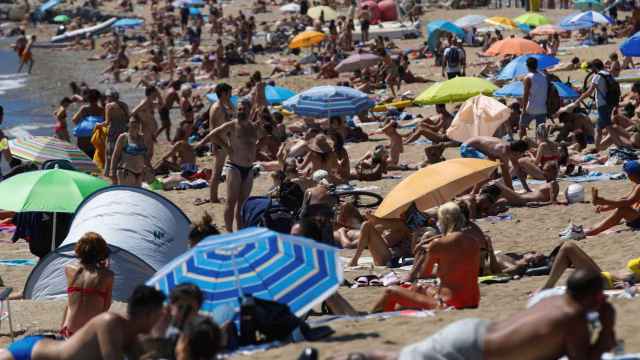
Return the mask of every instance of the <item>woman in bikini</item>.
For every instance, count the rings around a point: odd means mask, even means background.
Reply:
[[[546,163],[543,167],[543,171],[547,182],[531,192],[518,193],[508,187],[501,181],[496,182],[492,185],[488,186],[495,186],[499,189],[500,195],[503,199],[498,200],[497,205],[503,205],[516,207],[523,206],[545,205],[558,203],[557,198],[559,191],[559,186],[556,179],[558,174],[558,166],[556,161]]]
[[[65,269],[67,284],[68,304],[64,314],[60,332],[63,337],[68,338],[90,320],[101,313],[108,311],[111,305],[114,274],[108,267],[109,248],[106,242],[98,233],[89,232],[80,238],[75,247],[75,252],[80,262],[67,265]]]
[[[67,113],[66,111],[72,100],[66,97],[61,100],[59,108],[55,111],[54,116],[56,120],[56,124],[54,128],[55,137],[59,139],[67,142],[71,142],[67,126]]]
[[[121,134],[117,140],[111,164],[111,168],[116,171],[117,181],[118,185],[141,186],[144,178],[145,169],[151,169],[149,149],[151,144],[145,143],[145,138],[142,132],[142,121],[135,115],[130,118],[128,132]]]
[[[113,89],[106,91],[105,120],[104,125],[108,127],[107,137],[105,147],[105,164],[104,175],[112,179],[112,183],[117,183],[117,178],[115,172],[111,166],[111,159],[113,156],[117,140],[121,134],[127,131],[129,115],[129,109],[126,103],[120,101],[118,92]]]
[[[179,102],[181,111],[184,118],[184,120],[192,122],[194,121],[194,109],[190,99],[192,92],[190,85],[184,84],[180,92],[180,98]]]
[[[549,162],[557,162],[561,159],[559,147],[548,139],[551,127],[543,124],[541,124],[536,129],[536,136],[538,143],[538,147],[536,153],[535,158],[528,156],[521,157],[518,162],[522,170],[533,178],[539,180],[545,180],[546,177],[542,168]]]

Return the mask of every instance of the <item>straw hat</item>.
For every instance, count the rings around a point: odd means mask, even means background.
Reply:
[[[308,147],[311,151],[316,152],[321,154],[325,154],[333,152],[333,148],[329,142],[325,134],[320,134],[315,137],[309,142]]]

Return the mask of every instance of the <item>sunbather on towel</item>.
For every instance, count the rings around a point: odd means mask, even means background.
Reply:
[[[480,267],[480,251],[481,243],[484,239],[478,237],[483,235],[468,225],[466,219],[459,206],[452,201],[438,208],[438,227],[441,228],[442,237],[434,240],[429,243],[422,269],[422,277],[432,277],[437,263],[437,270],[435,274],[440,280],[439,287],[428,287],[417,285],[406,287],[393,287],[386,289],[384,295],[374,306],[373,312],[393,311],[398,308],[437,309],[452,307],[457,309],[478,307],[480,296],[478,284],[478,271]]]
[[[627,226],[635,230],[640,230],[640,163],[637,161],[628,161],[624,163],[623,168],[629,179],[635,185],[630,194],[619,200],[611,200],[599,196],[596,186],[592,188],[592,203],[596,208],[596,212],[614,211],[609,216],[593,228],[585,230],[585,236],[595,236],[619,224],[622,219],[626,221]]]
[[[509,206],[513,206],[518,207],[522,206],[545,205],[558,203],[559,186],[556,180],[558,172],[558,166],[556,162],[549,162],[544,165],[543,170],[547,182],[534,190],[530,192],[520,193],[514,191],[510,188],[506,186],[500,181],[495,182],[491,185],[487,186],[491,189],[497,187],[503,200],[498,200],[497,204],[503,204]]]
[[[464,319],[451,324],[430,337],[418,343],[407,346],[398,353],[383,352],[379,351],[359,354],[358,359],[384,360],[464,359],[469,360],[492,359],[517,359],[522,360],[545,359],[555,359],[566,356],[570,359],[600,359],[602,354],[616,346],[615,329],[615,310],[603,294],[600,274],[592,271],[578,270],[572,274],[567,283],[567,294],[546,299],[531,308],[502,321],[496,322],[480,319]],[[601,328],[596,342],[591,342],[591,334],[587,317],[588,312],[598,312]]]
[[[550,274],[545,284],[541,289],[546,289],[554,287],[566,269],[570,267],[601,273],[604,289],[623,288],[625,284],[633,285],[640,280],[640,258],[632,259],[628,261],[626,268],[611,272],[603,272],[593,259],[580,248],[575,241],[567,241],[562,244],[559,250],[552,265]]]

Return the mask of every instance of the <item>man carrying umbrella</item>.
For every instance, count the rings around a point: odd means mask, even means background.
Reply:
[[[251,103],[248,99],[244,98],[239,101],[237,119],[223,124],[210,132],[196,147],[197,148],[208,142],[215,144],[228,154],[229,158],[227,164],[229,168],[227,183],[227,199],[224,212],[225,229],[229,232],[233,232],[234,217],[238,229],[242,226],[240,211],[252,190],[254,173],[253,169],[256,154],[257,128],[250,120],[251,108]]]

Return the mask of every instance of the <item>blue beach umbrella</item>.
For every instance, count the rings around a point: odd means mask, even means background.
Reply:
[[[524,92],[524,84],[520,81],[516,81],[508,84],[497,90],[493,95],[497,97],[522,97]],[[553,82],[553,84],[556,88],[559,94],[562,99],[575,99],[579,97],[578,92],[570,86],[564,83],[560,82]]]
[[[267,85],[265,88],[265,96],[267,101],[270,105],[279,104],[283,103],[283,102],[292,97],[296,95],[292,90],[282,87]]]
[[[189,12],[190,16],[194,16],[201,15],[202,13],[200,9],[195,7],[189,7]]]
[[[575,13],[562,18],[558,25],[562,28],[569,31],[573,31],[583,29],[590,28],[594,26],[592,22],[582,21],[576,22],[575,19],[576,16],[580,15],[580,13]]]
[[[514,59],[505,66],[496,77],[499,80],[511,80],[528,73],[528,70],[526,64],[528,58],[534,58],[538,60],[538,70],[543,70],[558,64],[560,60],[552,56],[541,54],[533,54],[531,55],[523,55]]]
[[[563,21],[570,25],[591,24],[591,28],[592,27],[600,25],[604,25],[613,24],[613,20],[605,15],[601,13],[594,11],[586,11],[573,16],[563,19]]]
[[[620,49],[621,53],[625,56],[632,57],[640,57],[640,32],[637,33],[630,37],[624,40],[624,42],[620,45]]]
[[[167,294],[178,284],[189,283],[196,285],[203,291],[205,300],[201,308],[203,312],[211,314],[218,308],[239,309],[241,297],[249,295],[262,299],[275,301],[287,305],[294,314],[301,316],[334,293],[343,280],[342,265],[337,248],[300,237],[278,233],[265,228],[248,228],[232,233],[209,237],[159,270],[147,283]]]
[[[375,105],[374,101],[369,98],[367,94],[349,87],[335,86],[318,86],[305,91],[286,100],[283,104],[284,108],[301,116],[317,118],[327,118],[333,116],[347,116],[354,115],[367,110]]]
[[[113,28],[134,28],[140,26],[144,23],[144,19],[132,18],[123,18],[118,20],[114,23],[112,25]]]
[[[218,101],[218,98],[216,94],[214,93],[210,93],[206,95],[207,99],[212,103],[214,103]],[[230,99],[231,102],[234,107],[237,107],[238,100],[240,99],[239,96],[235,95],[232,95]]]
[[[427,33],[428,45],[430,50],[435,50],[435,46],[436,40],[440,37],[442,32],[447,32],[452,34],[461,39],[464,39],[465,35],[465,31],[461,28],[453,23],[449,21],[443,20],[434,20],[436,21],[429,22],[427,26]]]

